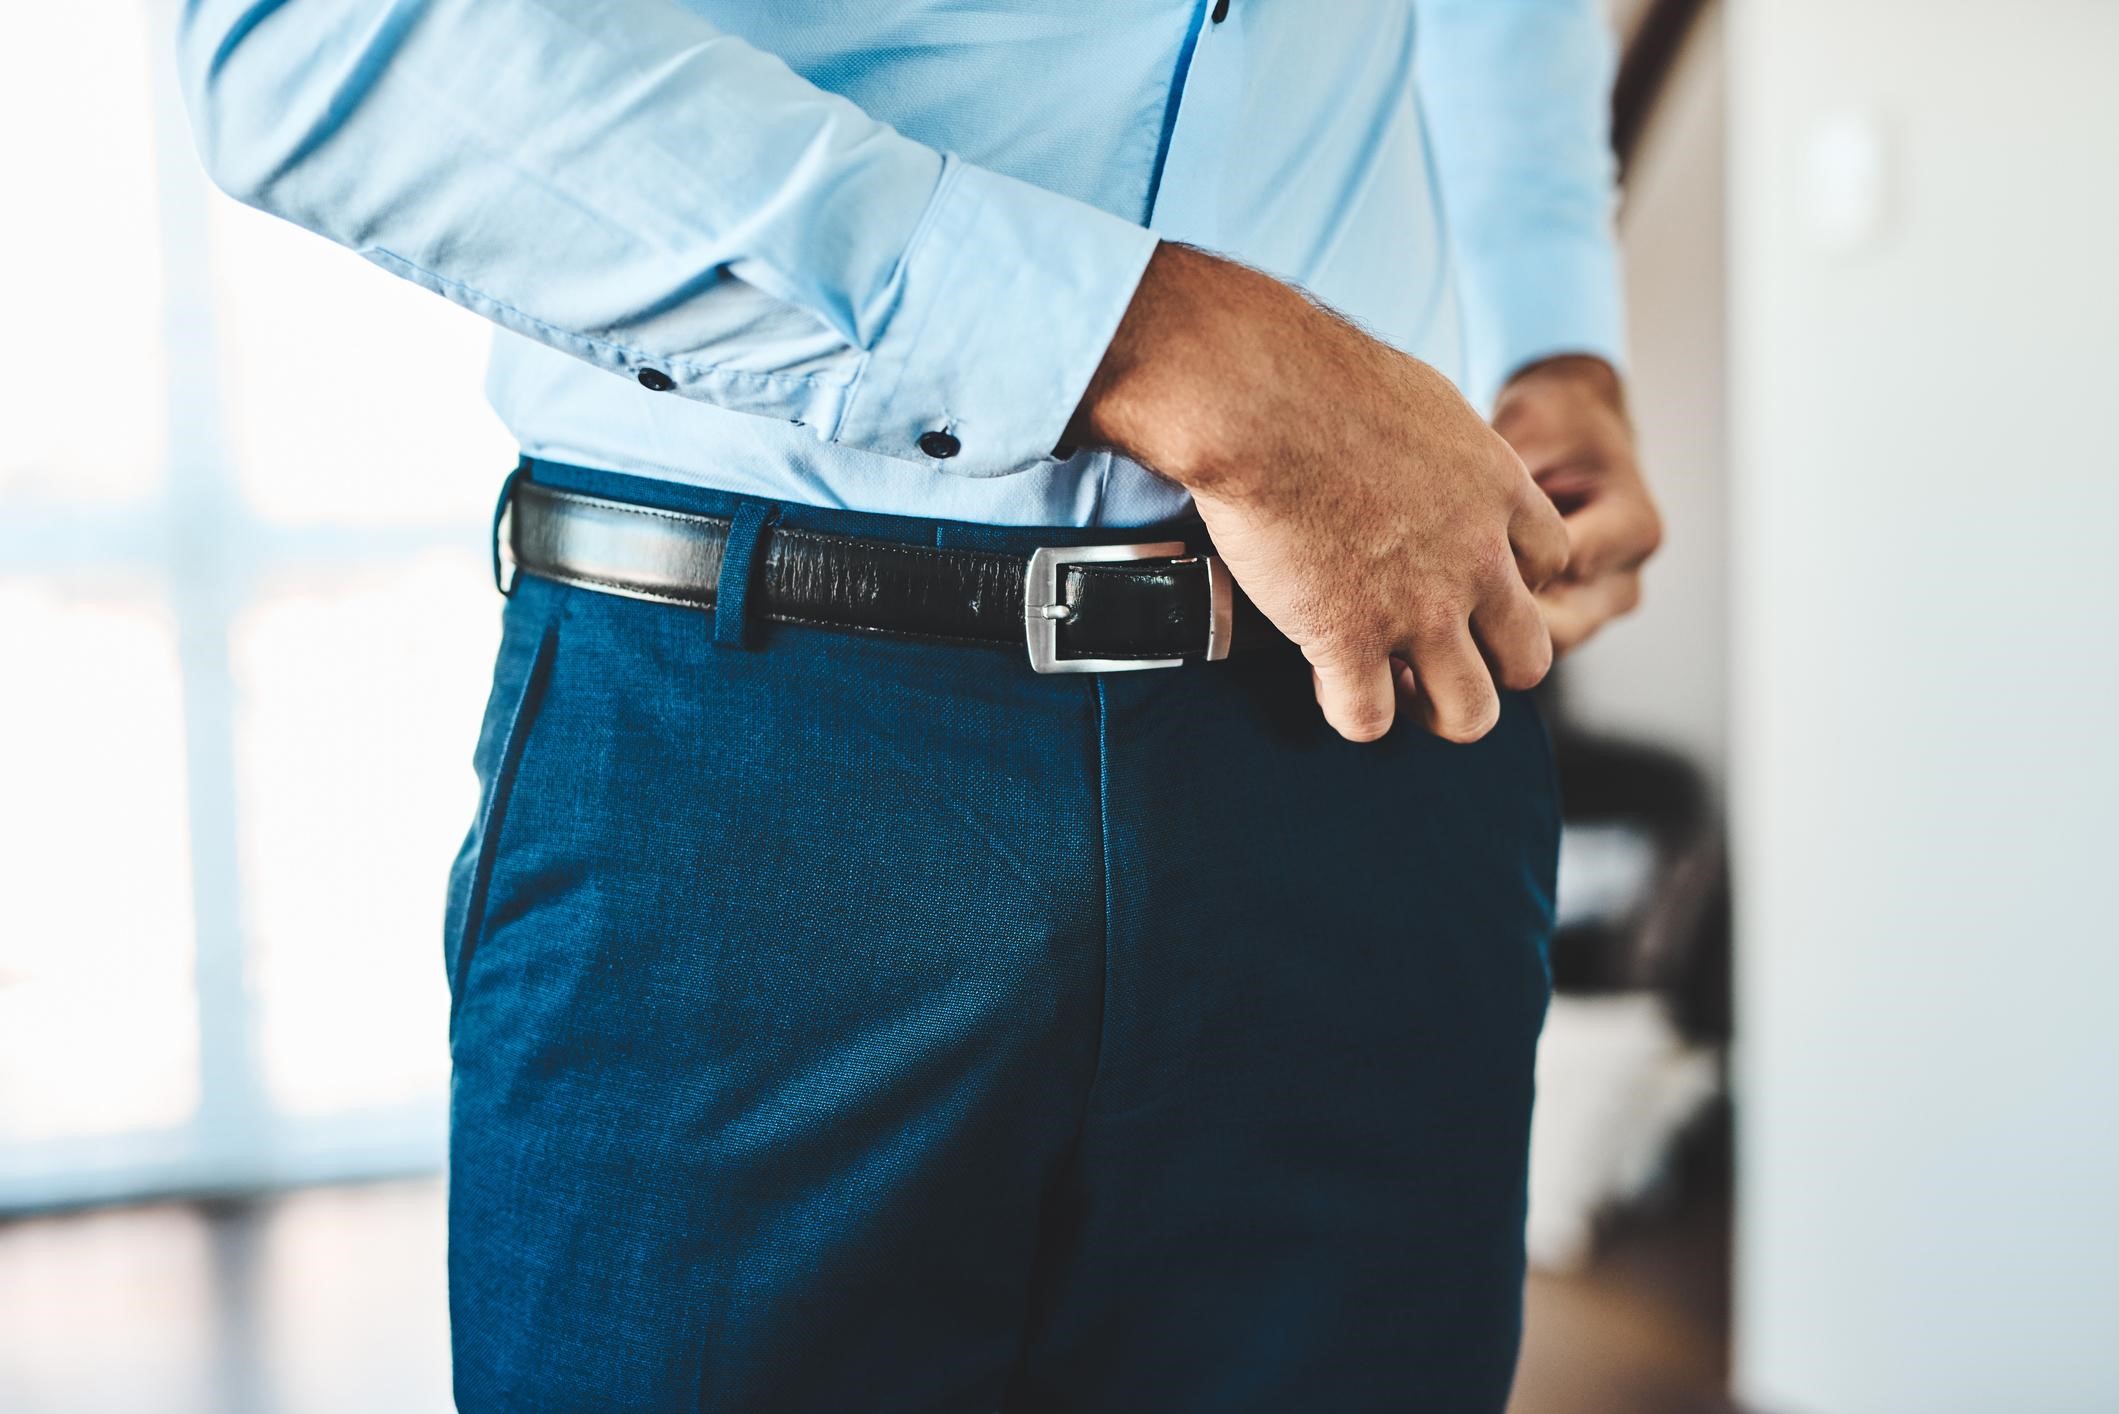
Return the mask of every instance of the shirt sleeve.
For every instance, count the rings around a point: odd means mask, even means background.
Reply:
[[[503,326],[650,387],[808,426],[822,438],[952,473],[986,477],[1025,468],[1051,453],[1115,330],[1156,242],[1147,230],[1092,206],[972,165],[913,141],[670,0],[185,0],[178,57],[197,144],[210,176],[234,197],[311,229]],[[960,450],[944,461],[921,450],[922,434],[947,430]]]
[[[1508,377],[1535,360],[1563,353],[1587,353],[1621,364],[1624,350],[1624,314],[1614,231],[1615,163],[1611,153],[1609,104],[1616,49],[1599,0],[1416,0],[1420,25],[1419,80],[1465,313],[1468,395],[1487,407]]]

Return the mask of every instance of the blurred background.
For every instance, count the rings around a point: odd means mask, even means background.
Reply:
[[[2119,503],[2118,399],[2119,7],[2102,0],[1614,0],[1626,52],[1615,107],[1633,327],[1633,408],[1671,530],[1642,611],[1569,661],[1550,689],[1570,813],[1533,1161],[1528,1333],[1515,1414],[1985,1414],[2119,1410],[2119,933],[2108,897],[2119,852],[2119,765],[2106,556]],[[446,1411],[441,1184],[447,1067],[439,928],[446,869],[474,805],[468,759],[498,628],[484,521],[514,451],[479,397],[486,328],[475,318],[214,192],[197,169],[172,82],[170,3],[76,0],[14,16],[0,54],[0,313],[0,1232],[0,1411]]]

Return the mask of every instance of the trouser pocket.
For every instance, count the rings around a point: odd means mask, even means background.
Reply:
[[[451,869],[444,936],[444,956],[451,992],[449,1024],[452,1043],[475,949],[485,923],[488,893],[514,782],[550,678],[558,642],[562,588],[528,581],[508,604],[490,692],[473,761],[480,788],[476,815]]]

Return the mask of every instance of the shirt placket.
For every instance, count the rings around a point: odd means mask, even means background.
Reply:
[[[1176,77],[1180,95],[1147,225],[1165,238],[1216,250],[1223,250],[1221,183],[1240,110],[1245,67],[1247,11],[1271,0],[1201,0],[1201,22],[1183,72]]]

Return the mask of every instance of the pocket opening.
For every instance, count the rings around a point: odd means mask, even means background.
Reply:
[[[527,741],[544,696],[556,654],[560,617],[555,607],[544,625],[527,671],[505,718],[506,729],[492,772],[485,784],[474,825],[476,852],[458,916],[453,919],[447,936],[451,940],[449,1034],[452,1046],[466,989],[471,959],[486,928],[487,898],[509,801]]]

